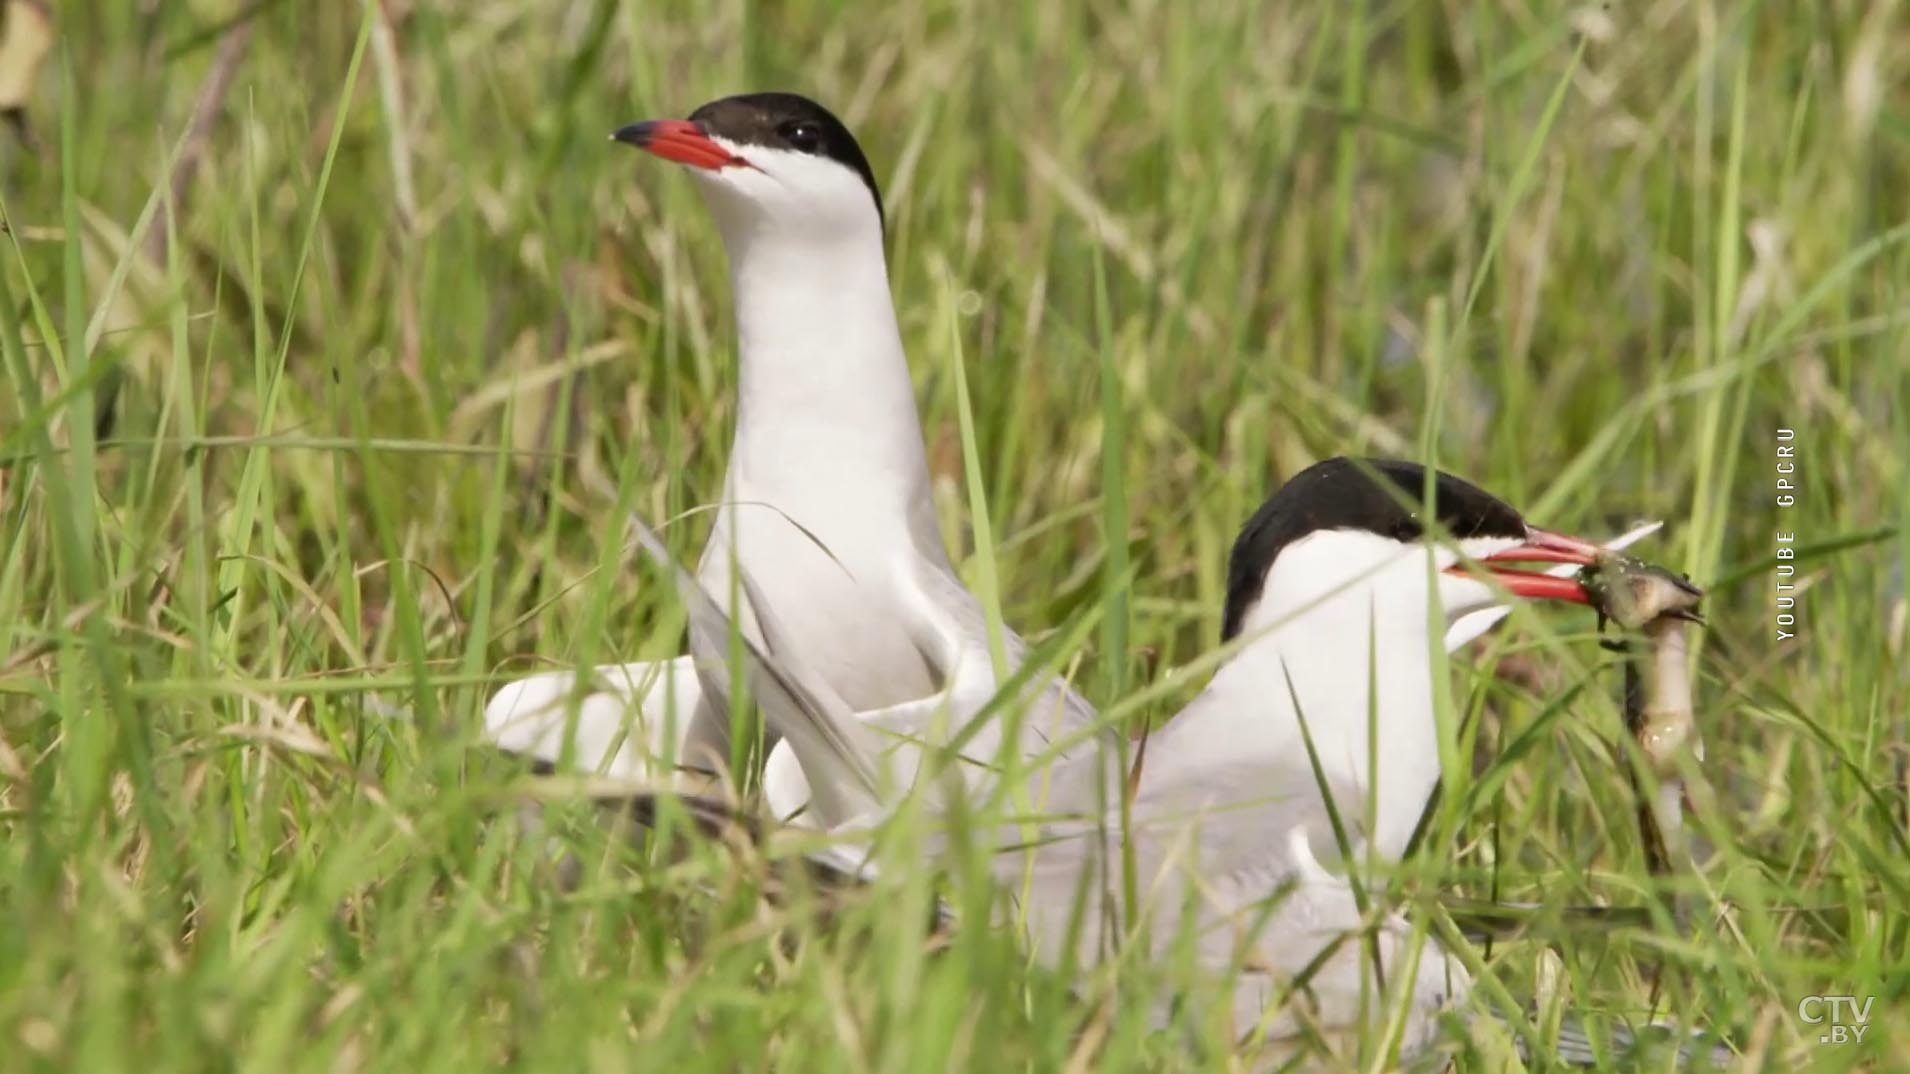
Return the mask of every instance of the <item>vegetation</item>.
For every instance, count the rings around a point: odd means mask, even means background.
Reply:
[[[736,376],[721,244],[686,179],[603,136],[744,89],[795,88],[832,105],[862,137],[885,188],[894,289],[917,376],[947,541],[1013,625],[1039,639],[1081,624],[1059,658],[1096,701],[1143,719],[1172,712],[1215,642],[1232,533],[1284,475],[1347,451],[1435,459],[1563,530],[1604,534],[1639,516],[1670,521],[1644,550],[1709,587],[1697,699],[1713,791],[1694,822],[1714,851],[1697,882],[1648,876],[1618,747],[1617,669],[1586,615],[1522,612],[1456,670],[1451,777],[1427,838],[1390,887],[1442,934],[1457,898],[1535,903],[1510,937],[1466,947],[1502,995],[1535,1000],[1541,1038],[1562,1011],[1684,1019],[1724,1032],[1752,1067],[1835,1070],[1886,1061],[1910,1030],[1904,562],[1910,558],[1910,49],[1899,5],[1688,3],[915,3],[262,3],[70,1],[4,157],[0,332],[0,1052],[8,1069],[101,1070],[1230,1070],[1238,1066],[1208,1018],[1152,1035],[1141,1012],[1168,966],[1120,965],[1073,994],[1000,932],[970,927],[933,952],[921,938],[933,878],[899,872],[824,917],[812,897],[770,902],[752,857],[635,847],[587,805],[485,751],[476,733],[487,693],[529,670],[677,652],[683,613],[660,577],[625,553],[618,500],[668,519],[718,494]],[[1875,996],[1862,1044],[1824,1045],[1798,1007],[1810,995]],[[1797,536],[1795,638],[1777,639],[1777,535]],[[1794,433],[1796,502],[1778,506],[1778,431]],[[541,836],[522,838],[518,802],[553,799]],[[1628,924],[1567,913],[1586,904],[1649,908]],[[686,555],[701,546],[707,512],[668,528]],[[1674,887],[1696,908],[1689,928],[1654,907]],[[1515,1063],[1504,1040],[1484,1040],[1469,1069]],[[976,449],[965,463],[960,371]],[[578,862],[560,884],[551,844]]]

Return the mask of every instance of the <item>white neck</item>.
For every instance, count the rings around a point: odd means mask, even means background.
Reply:
[[[1381,861],[1399,859],[1440,776],[1427,611],[1426,561],[1418,548],[1403,556],[1399,545],[1374,539],[1373,558],[1348,562],[1346,540],[1333,547],[1297,542],[1281,554],[1261,601],[1246,616],[1241,635],[1254,639],[1217,672],[1208,689],[1175,724],[1191,717],[1203,726],[1189,726],[1178,739],[1214,759],[1265,758],[1269,784],[1257,793],[1318,796],[1301,727],[1301,714],[1350,839],[1368,842]],[[1313,848],[1322,859],[1336,853],[1335,846]]]
[[[738,415],[728,484],[775,492],[792,510],[808,491],[839,509],[852,510],[864,527],[904,526],[925,554],[944,556],[932,506],[920,419],[889,288],[880,221],[873,211],[862,224],[832,231],[782,226],[756,212],[731,213],[713,198],[730,259],[740,358]]]

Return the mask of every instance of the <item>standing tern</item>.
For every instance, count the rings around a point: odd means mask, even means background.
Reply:
[[[880,194],[869,162],[849,130],[823,106],[795,94],[765,93],[717,99],[686,119],[643,122],[619,129],[612,138],[686,167],[714,218],[728,254],[739,354],[737,420],[717,517],[697,575],[711,593],[729,594],[732,561],[747,573],[754,591],[739,611],[741,630],[761,642],[758,601],[774,606],[787,630],[783,655],[801,663],[856,709],[874,709],[928,696],[949,682],[955,669],[941,662],[942,647],[900,627],[920,611],[951,631],[982,630],[981,606],[954,574],[938,531],[915,398],[889,289]],[[534,676],[503,687],[485,707],[486,733],[495,745],[554,765],[563,760],[576,696],[573,765],[618,776],[643,776],[650,761],[672,754],[696,768],[728,757],[728,719],[705,700],[694,666],[687,655],[674,660],[598,667],[582,683],[570,672]]]
[[[992,866],[1010,920],[1022,923],[1043,962],[1090,968],[1144,936],[1154,958],[1165,958],[1190,938],[1205,973],[1230,976],[1232,1025],[1243,1039],[1258,1027],[1272,1051],[1290,1050],[1317,1033],[1340,1041],[1386,1025],[1366,951],[1344,936],[1370,926],[1350,879],[1321,863],[1344,859],[1325,801],[1329,794],[1351,845],[1396,860],[1438,776],[1433,678],[1444,671],[1444,635],[1457,622],[1513,597],[1587,603],[1587,595],[1573,578],[1509,568],[1513,562],[1591,563],[1599,547],[1532,526],[1505,502],[1451,475],[1433,474],[1431,510],[1422,507],[1427,473],[1413,463],[1335,459],[1312,466],[1284,485],[1245,526],[1232,552],[1225,619],[1236,646],[1203,692],[1152,738],[1124,818],[1088,755],[1059,756],[1046,776],[1048,818],[999,847]],[[746,646],[744,665],[767,722],[779,731],[828,814],[855,819],[834,830],[861,839],[894,801],[880,773],[889,757],[922,751],[914,738],[884,738],[881,719],[857,718],[795,661],[783,658],[773,626],[768,647]],[[1403,1051],[1419,1050],[1433,1039],[1439,1013],[1471,987],[1463,966],[1436,941],[1421,940],[1396,913],[1380,920],[1376,942]],[[690,608],[692,648],[721,660],[730,630],[718,605],[686,572],[673,568]],[[1126,905],[1120,864],[1132,857],[1141,905]],[[1277,1002],[1299,977],[1312,1001],[1307,1008]],[[668,564],[668,554],[655,535],[636,520],[639,543]],[[835,847],[823,862],[836,872],[855,866]]]

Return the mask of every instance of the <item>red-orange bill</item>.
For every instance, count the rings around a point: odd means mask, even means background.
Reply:
[[[746,166],[748,162],[719,145],[697,124],[682,120],[660,120],[636,123],[622,128],[613,133],[612,140],[629,144],[666,160],[712,171],[727,167]]]
[[[1574,576],[1559,576],[1507,567],[1498,564],[1517,562],[1543,562],[1588,565],[1596,562],[1600,549],[1589,541],[1536,528],[1530,528],[1524,544],[1484,558],[1485,570],[1510,592],[1525,599],[1561,601],[1584,604],[1592,604],[1591,596]],[[1466,565],[1455,565],[1448,572],[1462,575],[1468,573]]]

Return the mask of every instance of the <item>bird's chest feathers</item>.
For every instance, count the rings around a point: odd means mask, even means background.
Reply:
[[[857,709],[890,705],[927,695],[935,686],[922,657],[900,626],[890,558],[908,546],[905,536],[896,531],[892,512],[873,512],[823,486],[777,487],[773,495],[746,479],[732,484],[701,573],[719,596],[729,591],[728,557],[742,565],[754,590],[773,610],[794,656],[825,678]]]

